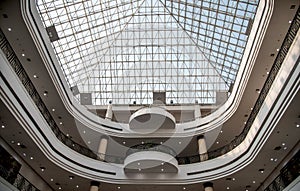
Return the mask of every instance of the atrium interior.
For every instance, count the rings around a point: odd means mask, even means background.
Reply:
[[[33,191],[148,191],[152,190],[163,191],[221,191],[229,190],[238,191],[295,191],[300,189],[300,145],[299,141],[300,127],[300,64],[300,0],[190,0],[184,1],[166,0],[1,0],[0,5],[0,136],[0,191],[18,190]]]

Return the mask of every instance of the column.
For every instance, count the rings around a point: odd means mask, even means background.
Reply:
[[[213,183],[211,182],[206,182],[202,185],[204,186],[204,191],[213,191]]]
[[[106,115],[105,114],[105,119],[112,120],[113,115],[112,106],[111,102],[110,102],[107,108]]]
[[[196,104],[194,108],[194,118],[197,119],[201,117],[201,114],[200,105]]]
[[[198,138],[198,148],[200,157],[200,161],[204,161],[208,159],[208,157],[206,143],[204,135],[199,135]]]
[[[99,189],[100,183],[96,181],[91,181],[90,186],[90,191],[98,191]]]
[[[106,152],[108,141],[108,137],[106,136],[102,136],[100,139],[100,141],[98,149],[98,159],[102,161],[106,160],[105,159]]]

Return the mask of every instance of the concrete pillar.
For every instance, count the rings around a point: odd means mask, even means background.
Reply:
[[[208,157],[206,143],[204,135],[200,135],[199,137],[198,135],[198,148],[200,157],[200,161],[204,161],[208,159]]]
[[[200,105],[196,104],[194,108],[194,118],[197,119],[201,117],[201,114]]]
[[[99,189],[100,183],[96,181],[91,181],[90,186],[90,191],[98,191]]]
[[[106,151],[107,150],[108,138],[107,136],[102,136],[100,140],[99,146],[98,149],[98,159],[102,161],[106,160],[105,159]]]
[[[213,191],[214,190],[213,187],[213,183],[211,182],[206,182],[202,185],[204,186],[204,191]]]
[[[112,120],[113,114],[112,108],[112,104],[110,102],[107,108],[105,119]]]

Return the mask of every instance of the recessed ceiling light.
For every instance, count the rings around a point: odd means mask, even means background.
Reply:
[[[52,182],[55,180],[52,178],[49,180]]]
[[[264,173],[264,169],[259,169],[260,173]]]
[[[186,187],[183,187],[183,190],[186,190]]]
[[[66,134],[67,137],[69,137],[69,134]]]
[[[46,91],[44,91],[43,95],[46,96],[48,95],[48,92]]]
[[[12,29],[10,28],[8,28],[8,31],[12,31]]]
[[[300,126],[298,123],[296,126],[298,129]]]
[[[225,189],[229,190],[231,188],[228,187]]]
[[[22,144],[18,142],[17,145],[20,146]]]
[[[181,144],[181,142],[178,143]]]
[[[124,146],[126,143],[124,140],[123,142]]]
[[[292,21],[291,20],[288,21],[291,25]]]
[[[120,189],[122,187],[118,186],[117,189]]]
[[[44,172],[45,171],[45,167],[40,167],[41,171]]]
[[[160,142],[161,146],[163,143],[164,142]]]
[[[164,170],[165,169],[161,169],[162,173]]]
[[[22,56],[25,57],[25,55],[26,54],[22,53]]]
[[[55,112],[55,108],[52,108],[52,111]]]
[[[137,163],[138,167],[140,164],[141,163]]]
[[[232,178],[233,181],[235,181],[235,178]]]
[[[138,170],[141,171],[140,167]]]
[[[37,74],[34,74],[33,76],[34,78],[38,78]]]
[[[254,184],[257,182],[254,180],[251,182]]]
[[[16,142],[13,140],[10,142],[13,144]]]
[[[221,133],[223,133],[222,129],[220,132]]]
[[[92,141],[88,141],[88,144],[92,143],[90,142]]]
[[[69,178],[71,181],[74,177],[75,176],[69,176]]]
[[[57,188],[60,190],[63,188],[61,187]]]
[[[286,150],[288,148],[286,146],[282,149]]]
[[[161,164],[162,165],[164,165],[163,161]]]
[[[252,106],[250,109],[251,110],[253,110]]]
[[[30,159],[33,160],[35,158],[31,156]]]
[[[5,125],[1,125],[1,128],[4,129],[5,127]]]
[[[244,125],[245,124],[248,122],[244,121]]]
[[[86,132],[84,129],[83,133],[85,134]]]
[[[79,185],[76,185],[76,188],[79,188]]]
[[[269,159],[272,161],[274,161],[274,158]]]
[[[219,141],[217,141],[216,144],[219,144]]]
[[[23,156],[26,157],[26,153],[23,153]]]
[[[274,162],[275,162],[279,159],[276,158],[274,158]]]
[[[283,141],[282,146],[285,146],[285,142],[284,143]]]
[[[59,122],[60,125],[64,124],[62,123],[64,122]]]
[[[144,144],[143,140],[141,143]]]

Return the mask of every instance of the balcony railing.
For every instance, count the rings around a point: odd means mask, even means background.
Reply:
[[[281,191],[285,188],[292,182],[297,178],[300,176],[300,151],[298,151],[296,155],[282,168],[284,169],[281,169],[280,173],[272,182],[268,187],[263,190],[265,191]]]
[[[141,144],[133,146],[134,147],[129,148],[126,154],[128,156],[134,153],[145,151],[156,151],[168,154],[174,157],[176,157],[177,154],[176,153],[173,149],[167,146],[153,143],[144,143],[146,144]]]
[[[81,154],[91,158],[97,159],[100,154],[87,148],[86,147],[75,142],[67,136],[61,131],[53,118],[47,108],[21,64],[16,55],[5,36],[1,29],[0,32],[0,46],[6,57],[12,67],[27,91],[52,130],[58,139],[65,145]],[[286,56],[291,45],[294,40],[297,33],[299,29],[300,23],[300,12],[298,7],[296,15],[292,22],[288,32],[280,49],[271,70],[258,98],[255,105],[241,134],[235,138],[232,142],[220,148],[213,151],[208,152],[208,159],[212,159],[220,156],[232,150],[244,140],[267,95],[268,92],[277,74],[280,69],[284,59]],[[178,157],[178,163],[182,165],[191,163],[200,162],[200,159],[198,155],[193,156],[183,157]],[[124,163],[124,158],[117,156],[105,156],[105,162]]]
[[[0,176],[6,180],[8,182],[19,190],[22,191],[41,191],[38,189],[33,185],[25,178],[20,174],[11,173],[11,171],[9,171],[1,165],[0,166]]]

